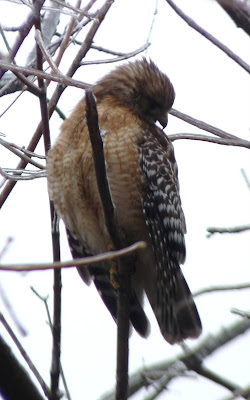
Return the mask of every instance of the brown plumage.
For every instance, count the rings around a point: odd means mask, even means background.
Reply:
[[[179,266],[185,259],[185,249],[184,234],[186,230],[184,215],[181,206],[177,169],[172,144],[155,122],[159,121],[164,127],[167,123],[167,115],[174,101],[174,89],[168,77],[160,71],[154,63],[144,59],[120,66],[98,81],[93,88],[97,101],[100,128],[102,132],[108,180],[119,224],[128,245],[140,240],[147,241],[147,249],[138,253],[132,281],[133,291],[130,307],[130,318],[134,327],[142,336],[146,336],[149,330],[149,323],[142,308],[142,298],[145,291],[164,337],[169,343],[179,342],[188,337],[197,337],[201,331],[201,322],[189,289]],[[54,147],[50,150],[47,163],[49,192],[58,213],[65,223],[73,257],[92,255],[107,251],[110,241],[106,228],[96,182],[91,148],[86,120],[85,99],[83,99],[62,126],[61,132]],[[114,319],[116,319],[116,293],[109,280],[110,263],[104,263],[100,265],[78,270],[86,283],[93,279],[97,288]]]

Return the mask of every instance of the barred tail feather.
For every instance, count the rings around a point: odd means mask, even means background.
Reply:
[[[165,294],[168,298],[161,302],[160,310],[158,309],[156,313],[159,325],[164,338],[171,344],[178,343],[188,338],[196,338],[201,334],[202,327],[199,315],[191,293],[186,281],[179,266],[177,264],[174,276],[171,280],[170,284],[165,290]]]

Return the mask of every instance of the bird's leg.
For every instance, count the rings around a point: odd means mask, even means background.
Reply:
[[[115,259],[111,261],[110,276],[110,281],[114,289],[117,290],[119,289],[119,285],[118,268],[118,261],[119,260]],[[113,245],[111,244],[108,245],[108,250],[111,251],[115,250],[114,249]]]

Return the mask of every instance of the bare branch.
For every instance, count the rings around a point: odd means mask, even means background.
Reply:
[[[44,42],[42,38],[41,31],[37,29],[36,29],[35,33],[35,37],[37,42],[39,46],[41,51],[42,51],[43,55],[50,66],[54,74],[58,75],[62,75],[62,74],[59,70],[56,64],[50,56],[46,49]]]
[[[250,181],[244,169],[242,167],[241,172],[246,183],[249,190],[250,190]]]
[[[205,294],[213,292],[222,291],[231,291],[236,290],[249,289],[250,287],[250,282],[248,283],[241,284],[227,285],[218,285],[212,286],[198,290],[192,294],[195,297]]]
[[[240,391],[237,392],[230,396],[223,399],[224,400],[234,400],[239,398],[240,395],[243,398],[248,398],[249,400],[250,392],[250,386],[248,386],[246,387]]]
[[[0,144],[19,157],[24,160],[28,162],[27,163],[31,164],[40,169],[44,170],[46,167],[43,165],[30,158],[34,156],[40,158],[44,158],[44,156],[33,155],[36,154],[27,150],[16,145],[17,144],[11,143],[1,138],[0,139]]]
[[[150,38],[152,34],[153,28],[155,24],[156,17],[158,13],[158,0],[156,0],[155,4],[155,8],[151,24],[149,31],[149,33],[147,39],[147,44],[150,44]],[[147,52],[146,50],[146,54],[147,56]]]
[[[33,5],[33,9],[31,13],[28,16],[26,20],[19,30],[19,34],[16,41],[12,47],[11,51],[7,57],[6,62],[10,62],[14,60],[15,56],[24,40],[29,33],[31,29],[34,24],[40,17],[40,11],[43,5],[45,0],[36,0],[35,4]],[[6,71],[7,70],[0,66],[0,80]]]
[[[216,227],[209,227],[208,226],[207,231],[209,234],[208,233],[207,237],[211,237],[213,234],[218,233],[222,234],[225,233],[239,233],[250,230],[250,225],[248,224],[249,225],[244,225],[232,227],[227,228],[223,227],[222,228]]]
[[[197,119],[172,108],[169,113],[175,117],[176,117],[186,122],[199,128],[200,129],[207,131],[213,134],[222,138],[229,139],[239,139],[238,136],[234,135],[231,134],[222,130],[202,121]]]
[[[104,253],[96,256],[90,257],[85,257],[80,259],[76,259],[63,262],[47,263],[43,263],[37,264],[39,263],[25,264],[0,264],[0,270],[5,271],[32,271],[54,269],[69,268],[86,266],[109,260],[112,260],[119,257],[131,254],[138,250],[144,249],[146,245],[144,242],[139,242],[120,250]]]
[[[236,139],[232,139],[216,138],[209,136],[202,135],[196,134],[183,134],[180,133],[176,134],[168,135],[168,138],[172,141],[183,139],[188,140],[194,140],[203,141],[216,144],[239,147],[250,148],[250,141],[247,141],[240,138]]]
[[[53,332],[53,328],[52,321],[49,309],[48,302],[48,296],[44,297],[39,294],[32,286],[31,289],[36,296],[43,302],[45,307],[48,319],[49,325],[51,330],[51,334]],[[67,399],[68,400],[72,400],[65,377],[62,365],[60,360],[60,372],[64,388],[66,393]]]
[[[246,318],[250,320],[250,312],[244,311],[243,311],[235,308],[231,310],[231,312],[244,318]]]
[[[192,363],[193,359],[196,363],[198,359],[200,363],[217,350],[244,333],[250,329],[250,320],[242,320],[240,321],[220,330],[217,334],[213,335],[211,334],[195,347],[191,349],[185,348],[185,352],[170,360],[167,360],[138,371],[130,376],[129,387],[129,397],[135,394],[143,387],[148,387],[153,384],[155,388],[158,385],[163,385],[167,386],[172,380],[181,376],[188,376],[187,372],[195,367]],[[114,391],[102,397],[102,400],[115,400]],[[230,390],[237,391],[243,394],[244,392],[242,389],[230,382],[231,386]],[[216,383],[223,384],[221,377],[221,381]],[[247,399],[247,395],[242,396]]]
[[[211,34],[209,33],[203,28],[197,24],[194,20],[189,17],[171,0],[166,0],[167,2],[180,17],[190,26],[210,41],[232,59],[247,72],[250,73],[250,66],[237,55],[229,48],[222,43]]]
[[[131,58],[140,53],[146,50],[150,45],[151,44],[147,43],[143,45],[143,46],[136,50],[132,52],[126,53],[122,55],[112,59],[100,60],[89,61],[85,61],[81,62],[81,65],[89,65],[102,64],[113,63]]]
[[[86,90],[86,116],[90,139],[92,146],[95,170],[98,189],[105,218],[105,223],[112,243],[117,249],[121,249],[125,247],[124,240],[122,235],[116,218],[114,206],[111,195],[106,171],[106,167],[103,148],[103,144],[99,127],[97,109],[95,99],[91,90]],[[129,328],[129,311],[131,288],[131,267],[133,264],[129,263],[129,260],[121,259],[118,265],[118,273],[119,281],[117,305],[117,358],[116,381],[116,400],[127,400],[128,378]]]
[[[58,67],[62,59],[63,55],[66,50],[66,49],[69,44],[70,38],[74,28],[76,24],[76,17],[74,16],[72,16],[71,20],[66,29],[66,32],[61,44],[55,63]],[[78,6],[80,6],[80,0],[78,0],[77,5]]]
[[[62,5],[57,3],[55,0],[51,0],[49,1],[50,5],[46,8],[46,10],[41,21],[41,30],[44,43],[46,47],[50,44],[53,37],[56,31],[56,29],[60,19],[60,15],[62,10]],[[31,51],[28,56],[25,64],[28,65],[34,65],[34,64],[36,57],[36,48],[35,44],[33,48]],[[65,7],[65,3],[63,2],[63,3]],[[45,9],[45,7],[42,8]]]
[[[79,81],[73,79],[67,76],[63,75],[57,75],[46,73],[42,71],[36,69],[32,69],[27,67],[15,66],[12,64],[7,63],[0,61],[0,67],[3,67],[4,69],[8,69],[11,71],[16,72],[20,71],[24,73],[24,74],[36,76],[39,78],[44,79],[51,80],[59,83],[63,85],[72,86],[84,89],[85,89],[91,86],[90,85],[86,83]]]
[[[11,169],[5,168],[1,168],[0,166],[0,173],[5,179],[15,181],[23,181],[32,180],[40,178],[46,178],[46,171],[32,171]],[[2,184],[0,184],[1,188]]]

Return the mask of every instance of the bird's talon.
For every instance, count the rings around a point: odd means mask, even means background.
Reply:
[[[117,290],[119,289],[119,285],[118,268],[118,264],[117,260],[113,260],[112,263],[110,270],[110,281],[115,290]]]

